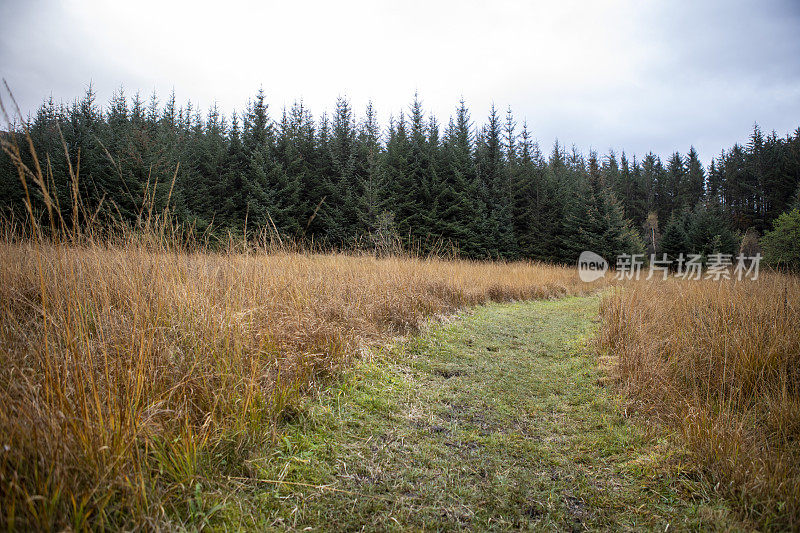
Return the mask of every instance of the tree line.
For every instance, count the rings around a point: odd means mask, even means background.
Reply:
[[[557,141],[548,154],[543,153],[525,122],[518,124],[510,108],[504,114],[492,106],[484,123],[477,127],[463,99],[445,125],[425,112],[419,96],[382,128],[371,103],[358,118],[347,99],[340,96],[332,113],[315,118],[300,101],[273,114],[261,89],[242,112],[226,116],[214,105],[206,113],[188,103],[179,107],[173,94],[162,105],[155,94],[145,101],[137,94],[128,99],[120,88],[106,106],[99,106],[91,86],[83,97],[69,105],[48,100],[22,125],[13,126],[4,135],[22,148],[24,162],[33,166],[33,158],[23,137],[26,131],[44,168],[52,193],[61,206],[69,205],[73,193],[71,179],[79,164],[79,192],[86,205],[133,227],[141,224],[143,201],[159,212],[167,208],[177,220],[211,236],[250,235],[265,228],[284,238],[336,247],[379,246],[391,239],[427,250],[447,242],[463,256],[474,258],[534,259],[555,262],[573,262],[587,248],[610,258],[621,253],[737,253],[744,235],[765,233],[779,215],[800,203],[800,128],[790,135],[764,134],[756,125],[747,142],[720,153],[705,169],[694,148],[673,154],[665,161],[651,152],[641,158],[611,151],[604,155],[565,147]],[[0,164],[0,207],[6,217],[21,216],[25,193],[12,159],[4,155]],[[41,197],[32,189],[34,204],[42,209]]]

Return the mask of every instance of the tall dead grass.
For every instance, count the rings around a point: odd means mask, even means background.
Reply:
[[[800,280],[796,277],[764,273],[758,281],[700,281],[638,282],[615,290],[601,305],[600,345],[618,359],[616,367],[624,387],[641,410],[661,418],[679,430],[697,460],[711,473],[718,488],[734,499],[741,510],[766,528],[800,528],[800,304]]]
[[[248,475],[248,459],[263,451],[273,437],[276,419],[290,398],[322,376],[334,372],[367,346],[416,329],[429,317],[487,301],[554,297],[588,290],[573,270],[528,263],[499,264],[412,258],[306,254],[260,251],[221,253],[171,251],[135,243],[68,245],[6,238],[0,245],[0,436],[0,521],[11,527],[34,528],[139,525],[149,519],[164,520],[197,480],[222,473]]]
[[[0,146],[16,165],[26,196],[27,219],[20,224],[7,219],[0,232],[0,526],[12,529],[155,528],[198,507],[192,502],[199,482],[253,474],[251,458],[268,453],[279,417],[293,397],[343,366],[363,349],[416,329],[433,316],[491,300],[555,297],[594,289],[580,282],[575,270],[530,263],[501,264],[391,256],[299,253],[275,234],[262,233],[260,243],[230,240],[224,252],[214,252],[189,229],[172,223],[169,211],[153,213],[154,192],[147,185],[135,227],[97,218],[101,208],[89,209],[79,196],[79,158],[73,163],[63,142],[72,194],[70,206],[61,206],[48,185],[54,182],[48,153],[42,166],[30,136],[0,134]],[[0,113],[10,125],[9,115],[0,97]]]

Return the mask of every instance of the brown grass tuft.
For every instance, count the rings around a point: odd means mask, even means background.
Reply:
[[[133,227],[107,215],[101,222],[102,205],[90,210],[79,196],[79,158],[73,166],[62,138],[72,191],[71,206],[58,206],[23,120],[24,136],[0,134],[0,147],[16,165],[26,196],[26,221],[4,220],[0,227],[0,427],[0,526],[10,529],[154,528],[191,510],[201,481],[213,483],[227,475],[249,476],[251,455],[267,453],[279,418],[293,397],[344,366],[362,349],[419,328],[428,318],[487,301],[547,297],[596,289],[580,282],[575,270],[532,263],[499,264],[390,256],[301,253],[300,247],[264,230],[255,241],[230,237],[224,252],[210,252],[209,239],[173,222],[169,209],[154,213],[154,193],[147,186]],[[0,97],[0,114],[10,124],[9,113]]]
[[[178,252],[139,243],[67,245],[7,239],[0,244],[0,444],[0,521],[13,527],[133,526],[151,518],[163,520],[190,497],[192,484],[221,472],[248,475],[247,459],[273,439],[276,419],[293,396],[324,376],[334,373],[362,348],[414,330],[430,317],[487,301],[558,296],[593,289],[579,282],[575,270],[528,263],[501,264],[392,257],[253,252],[245,253]]]
[[[800,305],[800,278],[764,273],[758,281],[724,282],[699,281],[639,282],[614,291],[601,305],[602,324],[599,343],[604,350],[618,357],[617,370],[624,387],[641,410],[660,417],[678,429],[701,464],[705,465],[723,492],[737,500],[739,509],[768,528],[800,528]]]

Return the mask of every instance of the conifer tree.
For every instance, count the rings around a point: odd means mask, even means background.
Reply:
[[[703,166],[694,147],[692,145],[686,158],[686,171],[685,178],[681,192],[682,201],[679,203],[693,207],[703,198],[706,178]]]
[[[426,123],[421,101],[416,93],[411,106],[410,121],[408,161],[408,172],[403,178],[403,189],[405,193],[398,210],[400,227],[414,236],[425,245],[430,244],[431,240],[430,230],[432,226],[431,213],[433,206],[431,175],[432,165],[428,143],[427,132],[428,128]]]
[[[494,257],[509,257],[514,255],[515,244],[513,230],[511,196],[509,177],[503,157],[502,135],[500,123],[496,108],[492,104],[487,123],[478,140],[477,155],[477,168],[479,180],[487,210],[485,233],[486,242],[485,247],[488,253]]]
[[[736,234],[732,231],[727,222],[722,209],[719,205],[699,205],[692,213],[688,220],[687,237],[687,246],[690,253],[702,254],[706,257],[713,253],[736,254],[739,248],[739,240]]]
[[[238,115],[234,110],[231,120],[231,126],[226,154],[221,164],[221,177],[212,188],[214,196],[221,201],[218,225],[229,230],[237,230],[243,223],[247,208],[247,180],[246,173],[249,161],[242,141]]]
[[[709,166],[707,187],[705,196],[706,202],[718,203],[724,206],[723,185],[724,175],[722,171],[723,164],[717,162],[724,160],[724,150],[719,160],[716,159],[712,160]]]
[[[684,184],[686,180],[686,171],[684,161],[682,155],[678,152],[674,152],[668,161],[666,171],[662,174],[663,178],[658,182],[657,203],[659,207],[658,213],[662,220],[667,219],[674,210],[689,204],[681,194],[684,189]]]
[[[276,155],[287,178],[295,180],[293,186],[297,188],[297,203],[294,207],[292,216],[294,220],[295,231],[300,233],[296,237],[306,238],[310,222],[325,195],[321,187],[317,169],[314,166],[316,143],[313,119],[302,102],[294,102],[289,112],[284,111],[278,140],[276,146]]]
[[[91,84],[83,97],[68,106],[47,100],[30,119],[29,132],[40,158],[47,166],[52,197],[63,208],[72,202],[68,168],[60,135],[64,136],[71,164],[76,164],[80,153],[81,197],[89,211],[102,207],[100,216],[136,226],[145,223],[147,203],[156,213],[168,206],[178,221],[212,233],[243,232],[246,223],[251,234],[268,227],[288,236],[345,247],[367,235],[399,233],[416,243],[453,242],[465,257],[537,258],[572,263],[575,253],[589,248],[609,254],[640,246],[630,227],[642,228],[649,214],[667,222],[659,249],[703,253],[736,249],[737,231],[762,231],[800,198],[800,129],[782,138],[754,127],[746,145],[737,144],[713,159],[706,174],[694,147],[684,156],[674,153],[665,164],[652,152],[642,160],[612,151],[602,159],[592,151],[586,159],[575,146],[570,152],[557,142],[546,161],[524,123],[520,133],[510,108],[501,121],[493,107],[486,125],[475,129],[463,100],[442,133],[435,117],[426,115],[416,94],[409,113],[391,121],[384,137],[371,104],[361,121],[353,114],[348,101],[340,97],[331,120],[324,112],[318,124],[300,101],[284,111],[277,125],[270,119],[264,93],[260,90],[243,114],[226,117],[214,106],[205,114],[192,102],[179,106],[173,92],[161,106],[155,94],[145,103],[137,93],[129,100],[120,87],[104,107],[97,104]],[[4,212],[24,213],[22,188],[10,159],[0,156],[0,206]],[[36,216],[47,216],[41,193],[32,192]],[[22,128],[15,124],[4,136],[22,140]],[[32,154],[24,149],[23,160],[32,165]]]
[[[642,188],[646,199],[643,212],[645,214],[652,211],[657,211],[661,220],[665,219],[663,212],[667,209],[660,209],[661,190],[666,187],[661,186],[666,179],[664,169],[659,157],[651,152],[646,155],[641,164],[640,177]],[[667,213],[666,218],[670,215]]]
[[[675,211],[670,218],[661,238],[659,245],[659,254],[666,254],[669,260],[675,261],[682,253],[685,257],[688,252],[688,247],[686,229],[687,223],[685,219],[686,215],[680,215]]]
[[[383,153],[380,129],[372,102],[368,102],[365,115],[357,134],[357,148],[358,154],[356,160],[357,187],[355,192],[358,224],[358,233],[363,234],[373,234],[378,231],[381,214],[386,210],[386,185],[381,164]]]
[[[273,125],[269,117],[263,89],[260,89],[248,108],[245,118],[243,137],[243,143],[248,160],[244,182],[247,221],[253,227],[263,227],[279,234],[295,234],[297,230],[297,219],[291,216],[298,202],[298,184],[295,176],[287,176],[276,157],[275,140]]]
[[[356,171],[356,128],[349,101],[344,97],[339,97],[337,101],[332,123],[331,135],[328,145],[331,163],[331,173],[325,180],[326,208],[321,214],[326,226],[327,238],[336,243],[344,243],[353,239],[358,222],[358,217],[355,194],[357,184]]]
[[[401,236],[405,238],[409,237],[411,229],[408,219],[418,209],[413,189],[407,189],[407,177],[410,171],[410,144],[404,115],[402,111],[397,120],[390,116],[385,156],[383,160],[383,173],[386,177],[387,189],[387,203],[390,207],[387,211],[387,215],[392,221],[392,225]]]
[[[557,198],[551,181],[547,179],[546,165],[537,143],[532,140],[526,123],[524,121],[518,145],[517,172],[512,176],[514,233],[517,239],[518,253],[520,257],[533,258],[541,260],[552,260],[554,247],[552,227],[556,225],[557,220],[551,217],[558,206],[554,205]]]
[[[462,98],[457,109],[455,120],[451,119],[446,130],[442,146],[442,155],[440,175],[442,184],[442,192],[438,198],[437,234],[457,245],[462,253],[469,257],[483,257],[485,253],[481,236],[485,218],[485,205],[479,195],[478,179],[473,154],[473,140],[472,125],[469,112]]]

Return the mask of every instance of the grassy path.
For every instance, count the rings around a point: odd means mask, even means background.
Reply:
[[[247,495],[247,506],[227,506],[217,517],[225,528],[343,530],[539,529],[550,530],[616,529],[736,529],[725,505],[707,496],[668,443],[622,416],[611,392],[600,385],[596,360],[587,344],[597,314],[597,298],[567,298],[562,300],[487,306],[448,323],[356,367],[340,384],[306,404],[285,423],[285,436],[275,454],[255,466],[258,477],[287,483],[263,483]]]

